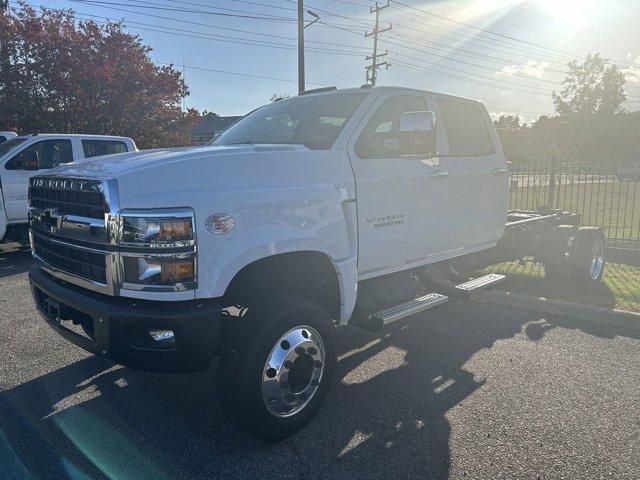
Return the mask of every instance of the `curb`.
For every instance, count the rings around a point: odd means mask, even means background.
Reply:
[[[613,326],[629,330],[640,332],[640,314],[636,313],[596,306],[592,306],[560,300],[537,297],[516,293],[495,290],[493,291],[479,291],[472,293],[470,297],[473,301],[489,303],[518,308],[554,316],[567,317],[600,325]]]

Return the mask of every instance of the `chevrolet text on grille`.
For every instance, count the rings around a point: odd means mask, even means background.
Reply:
[[[55,179],[33,178],[31,181],[31,186],[35,187],[65,190],[99,191],[100,188],[98,182],[89,182],[85,180],[65,179]]]

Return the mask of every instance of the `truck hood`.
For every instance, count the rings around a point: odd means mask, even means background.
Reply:
[[[183,168],[190,168],[188,164],[198,164],[204,159],[211,161],[232,156],[236,161],[238,156],[263,152],[284,152],[307,151],[307,147],[295,145],[260,144],[250,145],[191,147],[186,147],[150,150],[123,153],[98,157],[61,166],[48,172],[46,176],[74,177],[101,180],[115,179],[132,173],[177,163],[184,163]]]
[[[78,178],[117,182],[119,203],[121,208],[153,208],[202,205],[207,211],[216,198],[215,204],[221,205],[220,198],[227,197],[234,192],[252,192],[244,199],[259,203],[274,192],[297,190],[292,195],[296,198],[307,198],[311,191],[318,188],[339,189],[354,182],[346,151],[324,150],[312,150],[300,145],[244,145],[165,149],[126,153],[101,157],[88,161],[69,164],[51,170],[44,175],[68,178]]]

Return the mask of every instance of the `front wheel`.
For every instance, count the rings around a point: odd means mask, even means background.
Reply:
[[[276,442],[288,437],[308,424],[320,408],[331,384],[336,358],[334,343],[334,326],[328,314],[321,306],[300,298],[283,297],[251,305],[247,314],[243,318],[233,319],[226,336],[226,342],[218,370],[218,396],[223,410],[228,417],[246,431],[264,440]]]

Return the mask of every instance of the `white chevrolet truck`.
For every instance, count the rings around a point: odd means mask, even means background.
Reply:
[[[220,356],[217,391],[224,412],[242,427],[265,440],[278,441],[306,425],[320,408],[332,381],[336,358],[334,339],[348,324],[378,330],[393,321],[444,303],[450,295],[463,295],[501,280],[496,274],[470,280],[461,273],[502,260],[532,256],[546,264],[548,275],[588,282],[599,281],[604,267],[604,237],[598,228],[578,228],[579,216],[559,211],[508,211],[508,170],[496,132],[484,107],[476,101],[404,88],[320,89],[258,108],[226,131],[211,146],[120,154],[103,160],[64,166],[30,179],[30,241],[35,261],[29,274],[34,300],[44,319],[60,334],[85,350],[132,368],[169,372],[206,370],[215,355]]]
[[[0,143],[0,242],[9,241],[28,243],[28,210],[27,197],[29,186],[29,180],[32,176],[43,173],[60,165],[72,162],[78,162],[104,155],[126,152],[137,151],[136,145],[131,138],[113,136],[73,134],[52,134],[33,134],[18,136],[14,134],[5,142]]]

